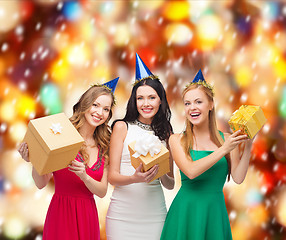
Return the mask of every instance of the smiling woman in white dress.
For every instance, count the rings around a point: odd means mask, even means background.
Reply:
[[[134,141],[140,136],[147,132],[155,135],[165,144],[172,133],[172,128],[170,122],[171,114],[164,89],[158,78],[153,75],[136,53],[136,81],[127,105],[127,111],[125,116],[122,120],[116,121],[113,125],[113,130],[110,145],[110,164],[108,178],[109,182],[115,186],[106,218],[106,234],[108,240],[159,240],[165,219],[167,210],[166,209],[165,200],[161,184],[168,189],[174,188],[173,166],[173,162],[170,158],[170,166],[171,171],[160,178],[150,182],[159,170],[157,164],[145,173],[141,173],[142,164],[135,170],[131,164],[130,155],[127,145]]]

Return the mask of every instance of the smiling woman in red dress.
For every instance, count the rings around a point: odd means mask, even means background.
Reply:
[[[77,155],[68,168],[63,169],[41,176],[33,168],[32,175],[36,185],[40,189],[45,187],[51,178],[54,177],[55,187],[55,191],[48,210],[43,231],[43,240],[50,240],[64,239],[75,240],[100,240],[100,231],[97,210],[93,194],[101,197],[105,196],[107,189],[107,165],[108,149],[110,137],[110,130],[107,124],[112,116],[111,108],[114,104],[114,99],[113,92],[118,80],[118,78],[103,85],[94,85],[87,90],[73,107],[73,114],[70,120],[81,135],[84,138],[85,142]],[[27,143],[23,143],[19,146],[18,150],[24,160],[29,161],[28,150]],[[113,88],[108,84],[113,83]]]

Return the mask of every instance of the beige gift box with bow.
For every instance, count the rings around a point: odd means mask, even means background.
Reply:
[[[161,150],[158,154],[154,154],[153,158],[149,152],[148,152],[146,156],[142,155],[141,155],[137,158],[133,156],[136,151],[135,148],[136,140],[128,145],[129,153],[130,151],[131,162],[132,166],[136,169],[142,162],[143,168],[142,167],[143,173],[147,171],[155,165],[158,164],[159,168],[159,171],[151,181],[151,182],[169,172],[170,172],[169,157],[169,152],[167,148],[162,144],[161,145]]]
[[[74,160],[80,148],[84,142],[84,140],[76,129],[64,113],[60,113],[32,120],[30,120],[26,134],[22,142],[26,142],[28,144],[29,154],[29,158],[36,171],[41,175],[65,168],[69,165],[72,160]]]

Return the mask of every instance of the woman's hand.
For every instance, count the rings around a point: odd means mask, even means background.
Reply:
[[[47,185],[52,176],[52,173],[48,173],[43,175],[39,175],[37,171],[36,171],[34,167],[32,169],[32,176],[36,185],[39,189],[41,189]],[[29,157],[29,152],[27,143],[24,142],[19,145],[18,149],[17,149],[21,156],[26,162],[30,162]]]
[[[85,167],[84,163],[80,162],[76,160],[73,160],[69,166],[68,165],[68,170],[75,173],[83,182],[85,178],[86,180],[87,175],[86,171],[86,167]]]
[[[134,178],[134,182],[138,183],[139,182],[144,182],[148,183],[155,177],[158,172],[159,168],[158,165],[155,165],[147,171],[143,173],[141,171],[143,167],[143,165],[141,162],[140,164],[136,170],[133,176]]]
[[[29,157],[29,152],[27,143],[24,142],[20,144],[18,148],[19,149],[17,149],[21,156],[26,162],[30,162]]]
[[[251,150],[253,142],[255,138],[255,137],[251,139],[247,139],[245,142],[245,149],[250,150]]]
[[[232,134],[227,138],[222,146],[222,147],[226,152],[227,153],[231,152],[234,149],[240,144],[244,142],[248,139],[247,136],[248,135],[240,135],[241,131],[240,129]]]

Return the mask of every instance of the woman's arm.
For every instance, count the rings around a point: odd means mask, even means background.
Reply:
[[[117,121],[113,128],[110,143],[110,164],[108,176],[108,180],[112,185],[117,186],[126,185],[139,182],[150,182],[157,173],[158,171],[158,166],[156,165],[151,168],[151,169],[144,173],[141,172],[142,164],[136,169],[135,173],[131,176],[125,176],[120,174],[120,169],[121,157],[123,149],[124,141],[126,137],[127,133],[127,127],[126,123],[122,121]]]
[[[193,179],[200,175],[204,172],[210,168],[223,157],[228,153],[232,151],[235,147],[246,139],[246,135],[239,135],[240,131],[237,131],[228,137],[224,144],[209,155],[201,159],[194,161],[190,161],[187,157],[181,145],[181,135],[175,134],[171,136],[169,141],[170,145],[171,153],[178,167],[188,178]]]
[[[173,166],[173,159],[171,153],[170,153],[169,160],[170,170],[171,171],[161,177],[161,181],[163,186],[168,189],[170,190],[174,188],[175,180],[174,182]],[[167,146],[167,147],[170,152],[170,148],[170,147],[168,143]]]
[[[68,169],[72,172],[73,172],[78,176],[79,176],[91,193],[95,194],[96,195],[101,198],[102,198],[106,195],[108,183],[107,178],[108,167],[104,167],[103,174],[101,181],[98,181],[89,176],[86,172],[85,166],[84,163],[80,162],[76,160],[73,160]]]
[[[244,145],[243,148],[243,152],[241,158],[240,157],[239,147],[238,146],[230,153],[231,163],[231,175],[235,183],[240,184],[243,182],[246,176],[249,164],[250,157],[251,155],[251,151],[253,140],[254,139],[250,139],[246,140]]]
[[[50,173],[43,175],[39,175],[37,171],[36,171],[34,167],[32,169],[32,176],[36,186],[40,189],[41,189],[47,185],[52,176],[52,173]],[[29,157],[29,152],[27,143],[21,143],[19,147],[18,146],[18,151],[23,159],[27,162],[30,162]]]
[[[32,176],[36,186],[37,186],[38,189],[42,189],[43,188],[47,185],[50,180],[52,176],[52,173],[50,173],[43,175],[39,175],[33,166],[32,172]]]

